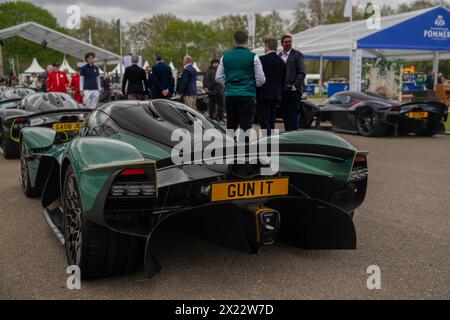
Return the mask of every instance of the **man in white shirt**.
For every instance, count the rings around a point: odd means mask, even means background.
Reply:
[[[225,106],[227,113],[227,129],[237,130],[239,126],[244,132],[252,127],[256,110],[256,88],[262,86],[266,81],[261,62],[258,56],[249,50],[246,46],[248,42],[248,33],[241,31],[237,31],[234,35],[236,46],[231,50],[225,53],[220,62],[215,78],[217,82],[225,87]]]

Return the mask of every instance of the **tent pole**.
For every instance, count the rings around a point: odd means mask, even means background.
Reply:
[[[323,91],[322,86],[323,88],[323,55],[321,52],[320,57],[319,74],[320,74],[319,83],[319,95],[321,96]]]
[[[435,88],[438,81],[439,65],[439,51],[435,51],[434,56],[433,66],[434,82]]]
[[[403,86],[403,75],[404,71],[403,64],[400,68],[400,72],[399,85],[399,101],[402,102],[403,100],[403,88],[402,90]]]

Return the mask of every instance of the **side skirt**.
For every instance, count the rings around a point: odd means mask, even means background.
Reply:
[[[46,221],[49,226],[50,230],[52,231],[59,242],[64,246],[65,242],[64,236],[62,232],[62,221],[57,220],[61,220],[62,214],[62,213],[59,207],[56,208],[50,211],[48,208],[43,209],[43,214]]]

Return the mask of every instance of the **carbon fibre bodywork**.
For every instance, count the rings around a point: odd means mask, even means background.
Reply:
[[[366,153],[359,151],[343,139],[331,133],[313,130],[297,131],[279,135],[279,149],[272,154],[279,156],[279,170],[270,175],[261,173],[262,164],[239,163],[227,164],[208,164],[203,161],[186,161],[181,164],[174,163],[171,154],[178,141],[171,139],[173,131],[180,128],[192,132],[194,123],[200,123],[204,130],[215,128],[222,132],[219,126],[183,104],[165,100],[154,100],[150,102],[120,101],[107,104],[90,114],[78,136],[68,142],[59,141],[51,128],[24,128],[21,133],[23,154],[32,186],[40,191],[43,207],[49,215],[52,222],[61,232],[64,228],[62,207],[65,178],[68,167],[72,168],[79,187],[82,213],[90,222],[114,232],[146,239],[145,262],[147,276],[151,276],[159,270],[159,264],[153,256],[153,235],[160,226],[176,217],[198,222],[194,225],[201,229],[207,238],[218,243],[255,253],[264,241],[255,224],[255,214],[266,208],[282,216],[277,222],[280,238],[298,246],[310,249],[356,249],[356,233],[352,218],[354,210],[364,201],[367,185],[367,172]],[[283,179],[288,179],[288,192],[279,195],[217,201],[212,198],[213,184]],[[138,177],[123,175],[128,170],[145,171],[145,181]],[[131,185],[142,192],[138,195],[124,190]],[[147,189],[154,185],[154,192],[143,196],[144,184]]]

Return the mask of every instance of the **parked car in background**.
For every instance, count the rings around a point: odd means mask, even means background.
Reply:
[[[397,101],[391,99],[380,93],[370,92],[345,91],[337,93],[327,100],[324,104],[320,106],[320,115],[321,121],[330,121],[332,125],[333,130],[352,133],[357,133],[363,136],[381,136],[387,134],[405,134],[412,133],[424,136],[431,136],[440,133],[445,132],[444,124],[448,116],[448,110],[445,104],[435,101],[422,101],[406,103],[403,104]]]

